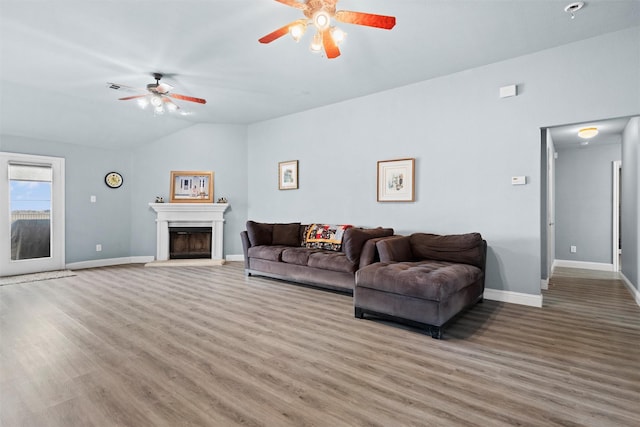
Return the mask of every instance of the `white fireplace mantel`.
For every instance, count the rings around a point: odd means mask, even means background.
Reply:
[[[223,262],[223,235],[224,213],[230,204],[224,203],[149,203],[149,205],[157,214],[156,222],[157,226],[157,242],[156,261],[165,261],[169,259],[169,227],[211,227],[212,230],[211,259],[218,261]]]

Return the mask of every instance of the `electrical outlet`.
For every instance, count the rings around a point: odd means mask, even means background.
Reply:
[[[102,245],[100,244],[96,244],[96,251],[98,252],[102,251]]]
[[[572,253],[576,253],[577,251],[577,247],[574,245],[573,244],[570,248],[570,252]]]

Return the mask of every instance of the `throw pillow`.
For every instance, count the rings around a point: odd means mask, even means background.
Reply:
[[[250,220],[246,222],[246,227],[249,239],[251,246],[270,245],[272,244],[273,224],[265,223],[259,223]]]
[[[305,246],[308,248],[322,249],[336,251],[341,251],[342,247],[342,242],[345,231],[353,226],[350,225],[341,225],[319,224],[312,224],[307,227],[305,239]]]
[[[300,246],[300,240],[299,236],[300,232],[300,223],[292,223],[288,224],[274,224],[273,226],[272,245],[296,246]]]
[[[470,264],[482,268],[484,259],[484,246],[482,236],[478,233],[471,233],[455,235],[438,235],[426,233],[414,233],[410,237],[412,251],[414,256],[418,259],[429,259],[452,262]]]

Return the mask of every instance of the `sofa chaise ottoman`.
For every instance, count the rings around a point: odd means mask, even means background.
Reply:
[[[483,299],[486,262],[486,243],[478,232],[459,235],[438,235],[423,233],[416,233],[409,236],[398,236],[378,241],[376,244],[381,262],[368,265],[357,271],[354,293],[354,309],[356,317],[363,318],[365,313],[406,322],[429,330],[433,338],[441,339],[444,325],[464,309]]]

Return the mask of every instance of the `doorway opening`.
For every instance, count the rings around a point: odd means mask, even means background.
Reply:
[[[541,230],[542,288],[556,266],[611,271],[619,271],[621,262],[621,224],[620,220],[622,135],[631,117],[621,117],[542,128],[541,175],[542,179],[541,194]],[[596,134],[588,139],[579,136],[579,130],[587,128],[597,128]]]

